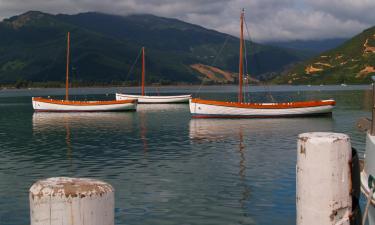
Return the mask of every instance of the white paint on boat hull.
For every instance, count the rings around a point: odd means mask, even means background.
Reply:
[[[37,101],[33,100],[32,103],[33,107],[35,111],[39,111],[62,112],[75,112],[73,111],[82,112],[90,112],[111,111],[132,111],[136,110],[137,103],[133,103],[114,104],[96,105],[74,105],[56,104],[44,102]]]
[[[136,95],[132,95],[116,93],[116,100],[121,100],[138,99],[138,103],[145,104],[163,104],[167,103],[171,104],[176,103],[188,103],[191,98],[191,95],[186,95],[166,96],[148,96]]]
[[[267,117],[286,117],[297,116],[312,115],[327,114],[331,113],[334,106],[330,105],[316,106],[312,107],[292,108],[269,109],[251,108],[230,107],[198,103],[192,102],[190,99],[190,111],[194,116],[209,117],[260,117],[258,118]]]

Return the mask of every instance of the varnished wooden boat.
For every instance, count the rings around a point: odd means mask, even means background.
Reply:
[[[137,95],[133,95],[116,93],[116,99],[118,100],[122,100],[137,99],[139,104],[166,104],[171,103],[169,104],[180,103],[188,103],[190,98],[191,98],[191,95],[186,95],[166,96],[157,96]]]
[[[307,116],[330,115],[335,105],[335,101],[331,99],[314,101],[294,102],[272,103],[248,103],[244,102],[243,93],[242,89],[243,85],[244,64],[243,62],[244,40],[243,35],[244,13],[243,9],[240,19],[240,41],[239,74],[239,81],[238,102],[231,102],[208,100],[194,98],[189,101],[190,111],[194,118],[259,118],[282,117],[296,117]]]
[[[330,115],[335,104],[334,100],[309,101],[301,102],[275,103],[248,103],[228,102],[207,100],[195,99],[190,99],[190,111],[194,118],[261,118],[284,117],[318,116],[319,115]]]
[[[82,101],[60,100],[52,99],[37,97],[33,97],[32,100],[33,107],[36,112],[93,112],[116,111],[136,111],[137,101],[136,99],[126,100],[101,101]]]
[[[185,95],[163,96],[154,96],[146,95],[145,92],[145,49],[143,46],[142,51],[142,74],[141,91],[141,95],[132,95],[128,94],[116,93],[116,100],[122,100],[137,99],[139,104],[166,104],[185,103],[189,103],[189,99],[191,98],[191,95]]]
[[[66,76],[66,91],[65,100],[51,99],[50,98],[34,97],[32,99],[32,103],[33,107],[36,112],[93,112],[116,111],[126,111],[130,110],[132,111],[136,110],[137,103],[136,99],[125,100],[97,101],[75,101],[69,100],[69,70],[70,48],[70,34],[68,31],[67,36],[67,41]]]

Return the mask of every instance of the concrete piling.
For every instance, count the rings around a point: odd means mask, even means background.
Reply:
[[[352,189],[351,176],[351,170],[352,150],[349,137],[344,134],[323,132],[301,133],[298,138],[296,175],[297,177],[297,225],[309,225],[313,224],[326,225],[349,225],[352,211],[352,198],[351,193]]]
[[[38,181],[32,185],[29,192],[30,210],[30,217],[31,225],[105,225],[114,225],[114,188],[109,184],[98,180],[83,178],[56,177]]]

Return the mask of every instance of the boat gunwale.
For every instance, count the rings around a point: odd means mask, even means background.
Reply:
[[[38,113],[90,113],[107,112],[134,112],[137,110],[135,109],[122,109],[104,110],[59,110],[41,109],[35,109],[35,112]]]
[[[33,96],[32,101],[59,105],[64,105],[83,106],[88,106],[105,105],[109,105],[126,104],[130,103],[131,104],[135,104],[139,101],[137,99],[119,100],[113,100],[93,101],[80,101],[64,100],[50,99],[39,97],[34,97]]]
[[[160,96],[142,95],[134,95],[128,94],[116,93],[116,95],[123,97],[127,97],[132,98],[130,97],[136,98],[153,99],[168,99],[179,98],[183,99],[187,98],[191,99],[192,95],[170,95]]]
[[[238,108],[245,108],[266,109],[280,109],[301,108],[308,108],[312,107],[329,106],[329,105],[333,106],[336,104],[335,100],[331,99],[327,100],[307,101],[299,102],[294,102],[272,103],[243,103],[235,102],[221,101],[209,100],[205,100],[194,98],[192,100],[191,98],[191,103],[202,104],[217,106],[229,107]]]
[[[290,118],[319,117],[325,116],[328,117],[332,116],[332,112],[322,112],[324,113],[319,113],[299,114],[291,114],[271,115],[238,115],[230,114],[226,115],[222,114],[208,114],[192,113],[192,118],[195,119],[242,119],[240,118],[249,119],[269,119],[286,118]]]

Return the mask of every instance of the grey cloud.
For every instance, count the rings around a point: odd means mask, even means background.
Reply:
[[[349,37],[370,26],[375,25],[375,0],[369,0],[271,0],[106,0],[31,0],[0,0],[0,15],[4,18],[32,10],[39,10],[51,13],[75,13],[91,11],[97,11],[122,15],[141,13],[154,14],[160,16],[177,18],[189,22],[201,25],[205,27],[238,36],[239,24],[239,15],[241,7],[246,9],[246,17],[252,38],[260,42],[277,40],[316,39],[343,37]]]
[[[310,6],[314,9],[319,11],[323,11],[343,20],[348,20],[348,19],[360,21],[364,23],[375,23],[375,13],[374,15],[375,7],[375,0],[332,0],[328,1],[324,0],[314,0],[316,1],[311,1]]]

